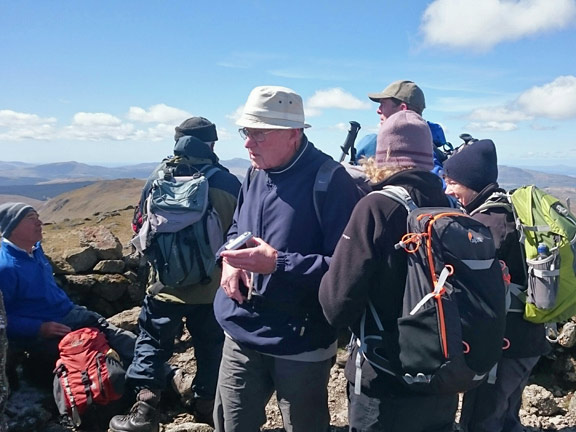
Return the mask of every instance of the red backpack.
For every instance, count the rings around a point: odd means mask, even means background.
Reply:
[[[82,416],[91,404],[105,405],[121,397],[124,389],[125,371],[115,351],[111,350],[105,335],[98,328],[86,327],[68,333],[60,342],[58,346],[60,357],[56,363],[53,393],[60,414],[70,416],[75,426],[80,426]]]

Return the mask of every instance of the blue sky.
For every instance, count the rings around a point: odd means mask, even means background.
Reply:
[[[448,141],[459,145],[459,134],[467,132],[478,138],[492,138],[497,145],[500,164],[517,166],[576,165],[576,0],[376,0],[242,0],[214,1],[90,0],[0,0],[0,160],[39,163],[70,161],[114,165],[157,161],[172,152],[174,127],[189,116],[202,115],[216,123],[220,139],[215,148],[221,159],[247,156],[234,121],[253,86],[280,85],[295,89],[304,99],[310,141],[337,158],[351,119],[362,124],[359,138],[378,129],[377,105],[367,98],[367,93],[379,91],[396,79],[414,80],[426,94],[425,119],[443,124]]]

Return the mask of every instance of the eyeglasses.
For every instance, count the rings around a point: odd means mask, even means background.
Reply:
[[[276,130],[263,131],[259,130],[253,131],[251,131],[246,128],[240,128],[238,131],[242,139],[246,140],[249,138],[259,143],[265,141],[266,137],[266,135],[270,133],[275,131]]]

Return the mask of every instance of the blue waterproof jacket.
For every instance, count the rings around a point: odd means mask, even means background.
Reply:
[[[8,338],[12,340],[37,338],[41,323],[50,321],[59,322],[70,312],[74,305],[63,290],[56,283],[53,276],[53,270],[38,242],[32,257],[22,250],[3,240],[0,250],[0,287],[2,291],[8,322]]]
[[[240,304],[226,296],[222,289],[218,290],[214,303],[215,315],[225,332],[237,342],[249,348],[263,353],[275,355],[294,355],[328,347],[336,340],[336,331],[326,322],[318,301],[318,290],[322,276],[327,271],[332,254],[353,209],[360,196],[358,190],[353,181],[343,168],[336,171],[324,198],[319,222],[314,209],[313,191],[316,173],[328,156],[317,149],[303,136],[300,148],[292,161],[285,166],[276,169],[249,171],[242,186],[232,226],[228,234],[230,239],[248,230],[278,250],[277,269],[270,275],[258,275],[252,299]]]

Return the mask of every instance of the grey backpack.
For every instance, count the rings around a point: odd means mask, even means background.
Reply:
[[[173,170],[160,170],[158,177],[153,183],[144,205],[144,222],[137,236],[132,240],[132,244],[146,257],[155,272],[160,283],[155,289],[157,293],[164,286],[176,287],[210,283],[215,264],[215,253],[225,241],[218,213],[212,206],[209,199],[209,178],[219,170],[215,166],[208,165],[190,176],[175,176]]]

